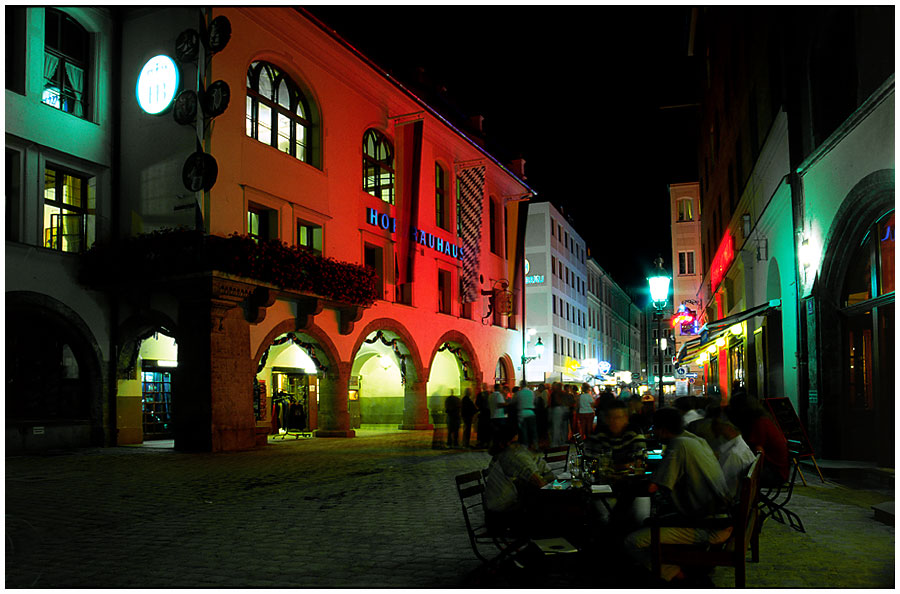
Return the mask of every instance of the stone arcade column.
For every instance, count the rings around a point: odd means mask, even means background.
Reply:
[[[348,402],[349,398],[349,383],[351,362],[339,362],[330,366],[327,372],[320,376],[319,387],[318,429],[315,433],[316,437],[354,437],[355,433],[351,428]]]
[[[433,430],[433,425],[429,419],[429,411],[427,406],[426,381],[409,381],[405,384],[404,399],[404,419],[403,423],[399,428],[403,430]]]
[[[240,306],[254,291],[254,286],[234,280],[212,275],[182,281],[176,293],[180,301],[179,320],[179,364],[174,379],[173,419],[176,450],[213,452],[252,449],[255,444],[255,424],[252,399],[252,381],[254,374],[250,352],[249,325]]]

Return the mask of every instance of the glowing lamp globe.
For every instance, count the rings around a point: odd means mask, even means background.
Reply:
[[[648,278],[649,283],[651,298],[654,304],[661,303],[665,303],[668,297],[670,278],[664,274]]]
[[[534,347],[536,355],[539,358],[543,355],[545,346],[542,342],[540,337],[539,337]]]

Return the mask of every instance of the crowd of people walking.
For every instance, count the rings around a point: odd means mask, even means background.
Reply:
[[[467,387],[461,399],[452,394],[445,399],[444,410],[446,421],[446,447],[486,449],[506,430],[511,429],[518,434],[518,442],[533,450],[566,445],[574,434],[591,435],[597,426],[596,420],[611,402],[625,402],[630,417],[648,418],[653,404],[647,407],[640,396],[634,395],[624,386],[617,395],[609,387],[598,393],[587,382],[579,386],[559,383],[530,385],[523,381],[519,386],[510,387],[499,383],[494,384],[492,389],[485,382],[477,394]]]

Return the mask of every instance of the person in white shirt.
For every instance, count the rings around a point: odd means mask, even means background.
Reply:
[[[738,428],[725,419],[717,418],[713,420],[713,432],[718,438],[718,446],[714,449],[727,484],[731,497],[737,497],[741,479],[755,459],[755,455],[744,440]]]

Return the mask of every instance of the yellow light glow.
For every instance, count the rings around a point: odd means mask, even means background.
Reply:
[[[726,344],[725,338],[723,337],[719,337],[716,341],[716,346],[720,348],[724,347]]]
[[[712,354],[716,352],[717,350],[717,348],[715,344],[712,344],[708,346],[706,350],[707,353]]]
[[[732,326],[731,326],[729,330],[733,336],[739,336],[743,334],[743,326],[740,324],[736,324]]]

